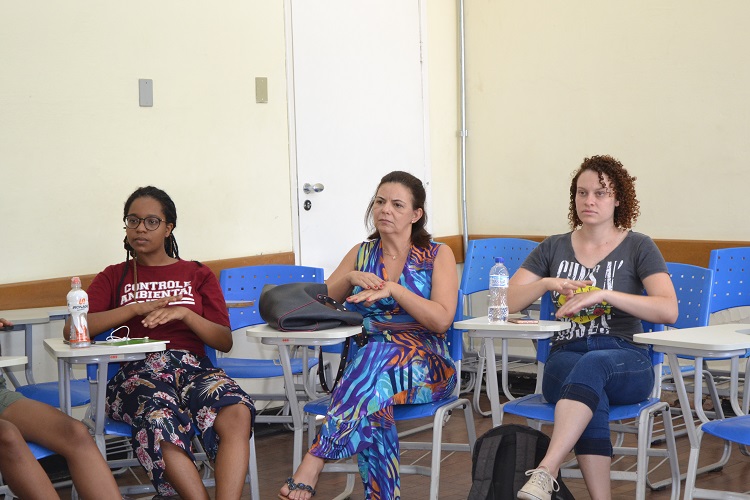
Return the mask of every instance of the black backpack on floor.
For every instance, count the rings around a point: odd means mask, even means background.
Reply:
[[[525,472],[536,468],[546,453],[551,439],[543,433],[525,425],[508,424],[493,428],[477,439],[472,456],[472,486],[467,500],[515,500],[518,492],[529,479]],[[554,500],[574,500],[573,496],[562,481],[559,473],[557,479],[560,490],[552,495]]]

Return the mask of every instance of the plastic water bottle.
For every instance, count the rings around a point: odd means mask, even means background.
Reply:
[[[490,271],[489,278],[489,298],[488,317],[489,321],[494,323],[507,321],[508,317],[508,310],[507,297],[509,278],[509,274],[502,257],[495,257],[495,263]]]
[[[90,346],[90,341],[87,322],[87,315],[89,308],[88,295],[81,287],[80,277],[73,277],[71,280],[71,289],[67,295],[67,303],[68,311],[71,317],[70,335],[69,340],[71,348],[81,348]]]

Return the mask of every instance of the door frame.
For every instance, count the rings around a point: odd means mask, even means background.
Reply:
[[[284,0],[285,45],[287,110],[289,146],[289,163],[290,199],[292,211],[292,250],[294,254],[295,264],[301,265],[300,239],[299,185],[297,155],[297,137],[295,97],[294,58],[292,24],[292,0]],[[432,207],[430,140],[429,117],[429,104],[426,31],[426,5],[425,0],[417,0],[419,12],[419,34],[422,90],[424,169],[425,175],[423,181],[426,192],[426,207]],[[431,232],[432,223],[429,217],[425,228]],[[366,189],[372,190],[375,186],[367,186]]]

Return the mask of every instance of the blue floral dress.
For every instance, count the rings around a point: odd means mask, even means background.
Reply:
[[[325,421],[310,451],[315,456],[326,459],[341,459],[357,454],[360,474],[365,487],[365,496],[369,499],[400,499],[399,460],[399,444],[393,413],[393,405],[428,403],[450,397],[456,385],[456,372],[444,333],[435,333],[428,330],[402,309],[393,297],[378,301],[369,307],[359,304],[348,304],[348,307],[362,312],[369,343],[359,350],[348,365],[340,382],[333,393]],[[429,299],[432,287],[432,270],[440,244],[432,242],[428,248],[411,247],[398,283],[418,295]],[[384,264],[380,239],[362,243],[357,256],[357,270],[375,274],[384,279],[388,279]],[[361,291],[361,287],[354,287],[353,295]]]

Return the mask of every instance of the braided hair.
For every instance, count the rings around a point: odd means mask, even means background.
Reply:
[[[173,258],[179,259],[179,252],[177,243],[174,234],[174,229],[177,225],[177,217],[175,204],[169,195],[164,191],[152,186],[147,186],[136,189],[129,197],[126,201],[124,207],[124,217],[128,216],[131,205],[136,199],[144,197],[149,197],[159,202],[164,213],[166,222],[173,224],[173,229],[164,241],[164,245],[167,255]],[[126,258],[122,276],[115,290],[115,298],[118,295],[126,277],[131,256],[134,260],[137,256],[135,251],[128,242],[127,235],[124,239],[124,248],[126,251]]]

